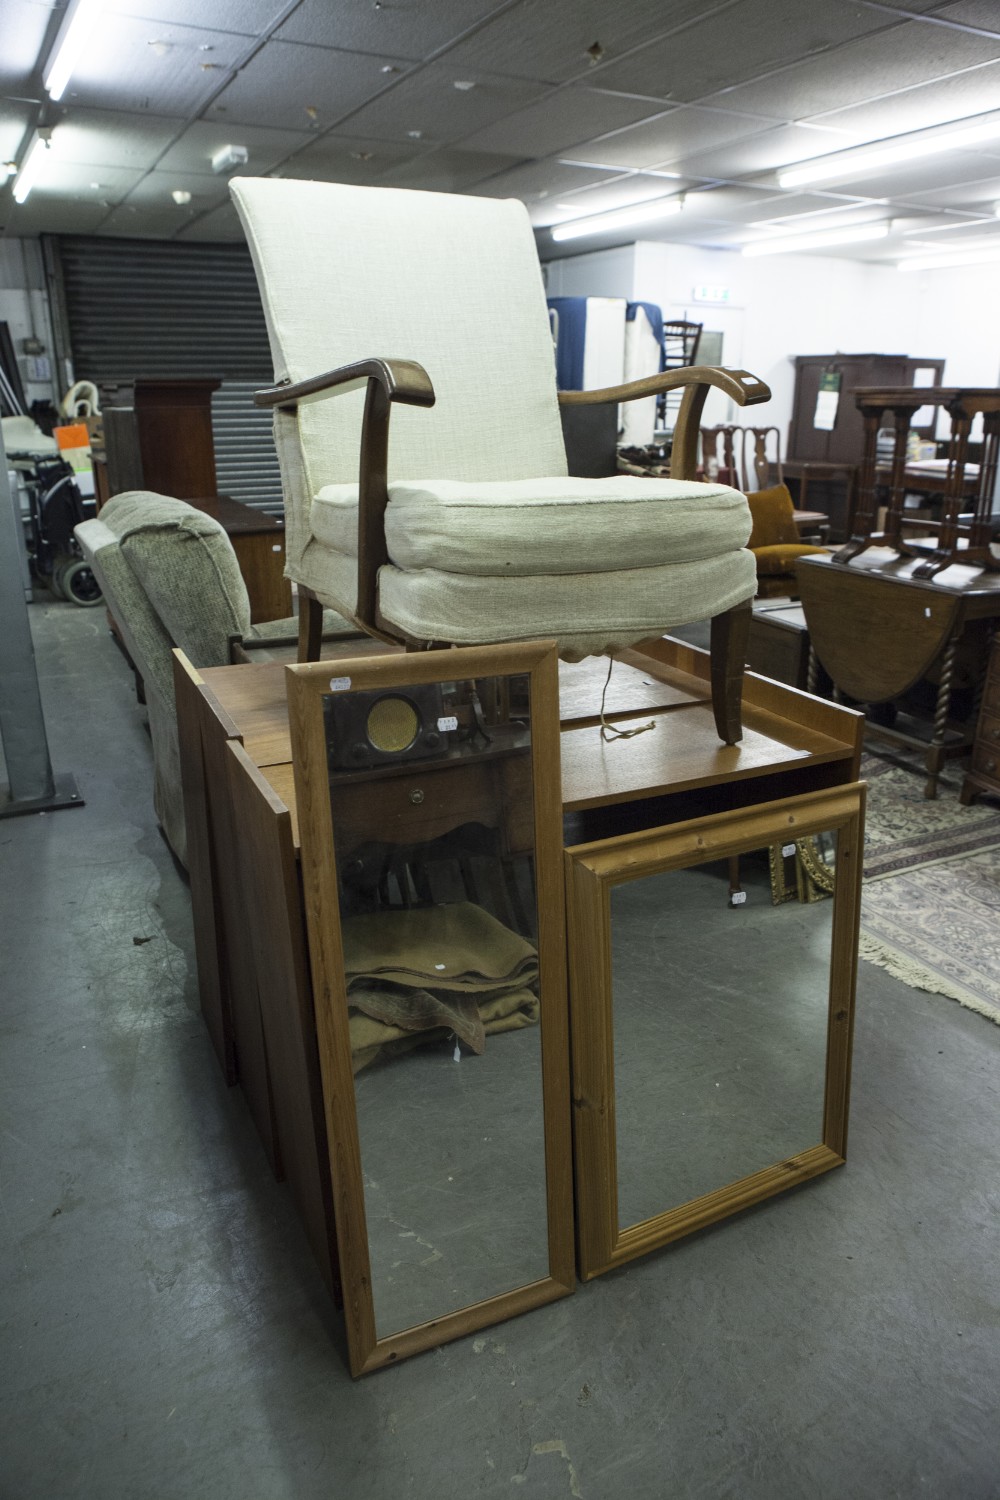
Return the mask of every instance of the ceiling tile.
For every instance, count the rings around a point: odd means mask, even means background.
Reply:
[[[707,12],[699,22],[662,41],[653,42],[619,64],[600,69],[599,82],[604,85],[688,102],[754,78],[758,73],[886,27],[886,15],[851,4],[823,5],[795,0],[740,0],[740,4]],[[766,84],[757,85],[765,96],[749,107],[773,115],[775,110],[766,97]],[[832,71],[836,69],[835,53],[823,53]]]
[[[870,174],[839,180],[835,185],[837,190],[849,193],[876,193],[883,197],[909,199],[911,195],[922,200],[935,189],[979,181],[989,172],[1000,169],[1000,157],[990,157],[983,153],[965,152],[951,152],[920,161],[900,164],[883,170],[875,178]]]
[[[720,147],[693,151],[677,164],[692,175],[730,179],[769,171],[819,155],[847,148],[854,143],[854,138],[839,131],[795,125],[783,125],[728,142]]]
[[[52,13],[50,6],[38,4],[36,0],[4,0],[2,22],[3,43],[0,47],[0,93],[25,94],[30,92],[35,73],[36,64],[41,54]]]
[[[237,144],[247,147],[249,157],[245,172],[250,175],[265,175],[301,148],[312,143],[315,137],[305,132],[284,131],[245,125],[233,126],[223,121],[197,121],[190,125],[168,150],[158,163],[158,168],[183,172],[206,172],[210,170],[211,159],[224,145]]]
[[[463,138],[542,98],[547,90],[545,85],[500,75],[478,74],[460,81],[475,83],[475,87],[464,90],[455,89],[456,71],[445,61],[427,66],[359,110],[344,124],[358,134],[379,138],[405,140],[411,131],[419,131],[425,140],[447,143]]]
[[[671,110],[656,118],[589,142],[579,148],[579,154],[588,161],[634,169],[670,165],[697,151],[704,150],[727,141],[744,139],[771,127],[769,123],[739,115],[690,107]]]
[[[393,0],[376,8],[375,4],[331,5],[328,0],[304,0],[277,32],[280,39],[376,54],[386,53],[412,60],[423,59],[493,13],[511,9],[501,0]]]
[[[652,113],[648,102],[574,85],[555,92],[534,105],[513,114],[501,121],[469,136],[464,143],[471,148],[510,153],[525,157],[539,157],[561,152],[604,131],[634,122]]]
[[[526,163],[480,185],[475,191],[483,196],[519,198],[526,203],[549,202],[560,194],[606,182],[618,180],[621,175],[602,168],[589,168],[552,160]]]
[[[908,200],[931,207],[987,211],[994,205],[1000,203],[1000,163],[994,162],[992,172],[975,179],[934,188],[920,188],[908,194]]]
[[[158,239],[171,239],[194,215],[191,209],[181,209],[171,203],[161,204],[127,202],[116,207],[110,212],[100,226],[100,235],[131,238]]]
[[[150,21],[117,15],[106,15],[92,32],[74,72],[63,102],[84,107],[104,107],[188,116],[200,109],[245,50],[246,39],[221,32]]]
[[[813,209],[831,206],[820,199],[807,199],[786,194],[777,195],[769,189],[724,186],[689,192],[685,198],[684,221],[695,218],[733,223],[742,228],[750,221],[761,220],[772,214],[791,212],[809,212]],[[795,206],[788,208],[790,202]]]
[[[638,43],[673,28],[712,7],[712,0],[630,0],[628,4],[609,5],[606,0],[524,0],[508,14],[502,15],[447,54],[450,62],[462,67],[504,72],[525,78],[560,82],[593,74],[594,83],[603,85],[603,69],[595,66],[587,51],[597,43],[605,60],[613,60]],[[638,86],[631,82],[608,85],[640,93]]]
[[[195,26],[210,22],[213,29],[249,37],[259,36],[273,24],[287,7],[283,0],[212,0],[208,7],[203,0],[105,0],[106,10],[150,21]]]
[[[52,198],[60,197],[104,205],[106,210],[124,199],[141,180],[144,174],[142,169],[103,165],[99,167],[64,161],[55,156],[46,163],[43,175],[35,191]]]
[[[804,191],[800,192],[769,193],[760,201],[753,212],[735,213],[731,216],[742,224],[766,226],[776,224],[805,233],[842,219],[846,222],[864,214],[868,210],[883,207],[882,200],[859,195],[848,197]]]
[[[234,205],[230,202],[196,218],[178,231],[175,237],[181,240],[194,240],[204,242],[245,242],[245,235]]]
[[[763,110],[790,120],[799,120],[905,89],[1000,57],[1000,36],[995,41],[913,21],[838,48],[832,53],[800,62],[769,77],[728,90],[714,102],[752,111]]]
[[[160,116],[131,114],[109,110],[74,108],[54,127],[53,144],[61,160],[97,165],[151,168],[175,137],[180,127],[179,120]]]
[[[206,118],[299,130],[309,127],[314,110],[317,129],[334,124],[376,94],[387,83],[382,68],[400,60],[310,47],[294,43],[273,41],[264,45],[208,109]]]
[[[171,208],[178,209],[178,218],[182,210],[172,202],[171,195],[176,190],[185,190],[191,193],[191,204],[182,206],[183,210],[192,214],[204,212],[229,200],[228,180],[214,174],[199,174],[157,170],[144,175],[129,194],[127,200],[128,205]]]
[[[499,175],[516,163],[516,158],[496,154],[466,151],[452,148],[432,151],[390,168],[382,179],[383,185],[441,192],[476,191],[476,185]]]
[[[0,160],[7,161],[17,159],[26,134],[35,117],[35,111],[32,106],[24,104],[13,104],[5,100],[0,109]]]
[[[945,79],[914,87],[881,99],[827,112],[816,118],[817,122],[849,131],[859,140],[874,140],[887,136],[944,124],[995,109],[1000,98],[1000,60]]]
[[[363,185],[378,182],[388,170],[422,155],[425,149],[412,142],[405,144],[328,134],[292,157],[275,175],[300,180],[330,181]]]
[[[538,207],[540,211],[533,216],[536,223],[554,226],[574,218],[589,216],[673,196],[685,190],[690,184],[684,179],[669,180],[661,177],[655,178],[639,174],[632,175],[580,192],[550,198]]]
[[[934,13],[952,21],[976,26],[993,31],[1000,35],[1000,19],[995,0],[956,0],[956,3],[943,5]]]
[[[10,199],[5,215],[6,223],[1,227],[6,233],[23,237],[35,236],[46,233],[94,233],[109,212],[102,204],[48,196],[33,191],[27,201],[18,207]]]

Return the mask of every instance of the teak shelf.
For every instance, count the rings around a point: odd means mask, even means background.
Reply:
[[[325,1279],[337,1295],[338,1261],[298,855],[299,839],[283,664],[268,663],[196,670],[175,651],[175,675],[201,1006],[226,1079],[241,1083],[275,1174],[287,1180]],[[601,704],[608,664],[600,658],[560,667],[562,801],[570,842],[605,839],[850,785],[858,780],[863,722],[860,714],[748,672],[744,684],[744,741],[732,747],[720,744],[713,720],[707,653],[666,637],[622,654],[607,685],[605,719],[631,728],[651,721],[655,727],[624,740],[601,737]],[[399,796],[419,784],[427,766],[399,766]],[[344,671],[345,646],[336,671]]]

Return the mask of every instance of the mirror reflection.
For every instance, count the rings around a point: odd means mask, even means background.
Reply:
[[[610,892],[614,1031],[614,1055],[619,1227],[624,1229],[727,1185],[821,1142],[827,1041],[836,835],[829,833],[775,849],[740,854],[739,858],[666,871],[614,886]],[[790,865],[780,894],[774,876],[776,860]]]
[[[352,1054],[376,1324],[379,1338],[542,1278],[548,1273],[529,687],[527,675],[357,692],[348,685],[323,697]]]

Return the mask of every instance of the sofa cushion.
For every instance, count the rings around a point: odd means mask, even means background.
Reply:
[[[212,666],[228,660],[228,642],[233,635],[242,637],[250,630],[250,609],[247,591],[230,541],[220,523],[185,502],[139,490],[116,495],[103,506],[99,517],[118,537],[121,550],[168,634],[196,667]]]
[[[592,573],[638,569],[698,561],[744,547],[752,526],[745,496],[726,486],[616,475],[605,479],[554,478],[473,483],[451,480],[393,483],[384,525],[391,562],[408,572],[432,568],[444,573],[502,577]],[[311,531],[320,542],[355,558],[357,553],[357,485],[331,485],[319,490],[311,510]]]
[[[414,639],[470,644],[555,638],[562,658],[569,660],[620,649],[676,626],[710,618],[753,596],[758,581],[752,552],[738,548],[706,560],[600,573],[510,576],[489,579],[431,569],[409,571],[389,565],[379,571],[379,606],[387,622]],[[356,560],[313,541],[303,555],[301,578],[326,603],[350,614],[356,599]]]

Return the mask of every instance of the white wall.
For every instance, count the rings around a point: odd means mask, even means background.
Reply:
[[[628,246],[550,261],[545,268],[547,293],[551,296],[599,296],[624,297],[628,300],[635,300],[630,290],[621,290],[632,287],[634,276],[635,245]]]
[[[1000,382],[1000,285],[986,267],[913,274],[882,266],[827,257],[789,255],[746,259],[737,252],[641,241],[627,247],[579,256],[548,264],[552,295],[613,295],[660,304],[666,317],[686,316],[724,334],[724,363],[746,368],[771,386],[772,402],[753,409],[753,415],[781,428],[784,446],[791,414],[795,355],[841,352],[877,352],[946,359],[946,383],[993,386]],[[694,302],[693,288],[705,284],[729,286],[732,300],[724,306]],[[732,404],[714,393],[706,407],[706,424],[738,419]]]
[[[0,320],[6,321],[15,347],[19,370],[28,406],[34,400],[55,399],[63,393],[55,388],[57,373],[41,249],[38,239],[0,239]],[[54,378],[47,381],[28,380],[27,358],[22,352],[22,339],[36,337],[43,343]]]

